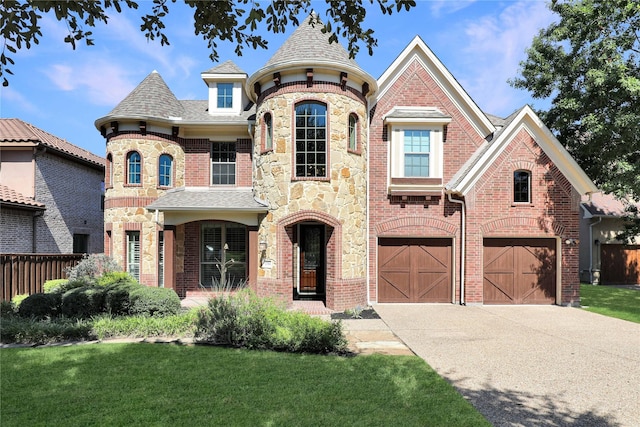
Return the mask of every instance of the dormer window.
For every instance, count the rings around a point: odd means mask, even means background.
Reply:
[[[217,83],[217,108],[222,109],[229,109],[233,108],[233,83]]]
[[[384,118],[385,124],[389,125],[388,132],[390,138],[389,165],[389,193],[404,195],[435,195],[441,193],[443,184],[444,154],[444,128],[452,119],[435,108],[417,107],[395,107]]]

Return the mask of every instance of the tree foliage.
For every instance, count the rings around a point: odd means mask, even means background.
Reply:
[[[536,36],[527,52],[527,57],[521,64],[520,76],[511,81],[512,86],[528,90],[534,98],[543,99],[551,98],[550,110],[540,112],[541,117],[587,173],[602,190],[613,193],[621,198],[630,197],[640,201],[640,2],[636,0],[553,0],[548,7],[560,18]],[[628,230],[632,234],[638,234],[640,230],[636,220],[635,230]]]
[[[69,31],[64,40],[75,50],[76,44],[83,41],[88,45],[94,45],[92,29],[99,23],[107,24],[111,14],[121,13],[123,9],[138,10],[138,2],[129,0],[61,1],[29,0],[3,0],[0,15],[2,26],[0,34],[3,40],[2,51],[0,55],[0,74],[3,78],[3,85],[8,86],[7,75],[13,74],[10,67],[15,63],[11,56],[21,49],[30,49],[33,44],[38,44],[43,35],[40,20],[44,14],[52,13],[58,21],[65,22]],[[236,44],[235,51],[240,57],[244,48],[267,48],[268,42],[260,33],[266,31],[270,33],[283,33],[289,24],[299,25],[298,18],[303,12],[306,17],[312,10],[311,0],[284,1],[269,1],[263,6],[256,0],[214,1],[184,0],[185,4],[193,10],[195,34],[204,38],[211,50],[210,59],[218,61],[218,41],[227,41]],[[324,14],[329,18],[323,24],[323,31],[331,33],[330,42],[337,42],[337,35],[342,37],[348,42],[348,50],[353,58],[358,53],[360,43],[364,43],[370,55],[377,44],[373,29],[363,27],[368,5],[362,0],[325,0],[327,8]],[[159,39],[162,46],[170,44],[165,32],[167,16],[177,0],[153,0],[150,11],[141,16],[140,29],[148,40]],[[415,5],[415,0],[368,0],[369,5],[377,5],[384,15],[409,9]],[[310,23],[314,25],[320,21],[315,19]]]

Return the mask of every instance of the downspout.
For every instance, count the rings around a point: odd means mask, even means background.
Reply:
[[[599,217],[597,222],[591,223],[589,226],[590,241],[589,242],[589,251],[590,259],[589,268],[590,278],[590,282],[592,285],[594,280],[593,267],[593,247],[594,243],[593,236],[593,227],[598,224],[602,221],[602,217]]]
[[[461,207],[461,236],[460,243],[461,247],[460,274],[460,305],[466,305],[465,298],[465,286],[464,282],[465,278],[465,252],[466,242],[465,238],[466,234],[466,223],[465,204],[464,200],[458,200],[452,198],[452,193],[447,193],[449,201],[453,203],[459,204]],[[455,291],[452,297],[452,303],[456,304],[455,303]],[[455,279],[454,281],[454,287],[455,285]]]

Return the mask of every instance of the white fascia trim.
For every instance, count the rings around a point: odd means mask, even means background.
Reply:
[[[560,171],[580,194],[587,194],[600,191],[571,156],[529,106],[525,106],[516,117],[491,145],[482,157],[462,180],[455,191],[465,196],[496,159],[504,150],[516,135],[523,129],[531,136]]]
[[[388,124],[403,123],[410,123],[431,124],[448,124],[453,120],[450,118],[403,118],[383,118],[384,123]]]
[[[246,73],[238,74],[220,74],[206,73],[202,73],[201,78],[206,81],[218,81],[223,80],[231,82],[232,81],[241,81],[245,80],[249,77]]]
[[[496,130],[494,126],[444,65],[418,35],[416,36],[389,67],[378,80],[379,91],[376,97],[376,103],[383,97],[386,92],[411,64],[413,59],[418,61],[461,112],[483,139]],[[427,66],[423,58],[430,62],[431,67]],[[438,71],[439,77],[433,71]],[[414,49],[419,51],[414,53]],[[401,65],[402,69],[398,70]]]

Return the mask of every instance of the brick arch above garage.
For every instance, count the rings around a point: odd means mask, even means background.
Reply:
[[[390,236],[395,235],[403,230],[410,229],[412,235],[416,235],[416,228],[422,228],[427,229],[435,234],[452,236],[458,233],[459,228],[458,224],[453,224],[436,218],[418,217],[403,217],[401,218],[394,218],[379,223],[375,226],[376,234],[379,236]],[[429,234],[431,233],[420,233],[422,235]]]
[[[494,234],[503,234],[506,232],[512,235],[514,229],[519,230],[519,234],[526,232],[532,234],[539,234],[542,232],[545,234],[560,236],[564,234],[566,228],[564,224],[555,220],[547,218],[519,217],[505,217],[496,219],[485,223],[481,225],[482,235],[487,236]]]

